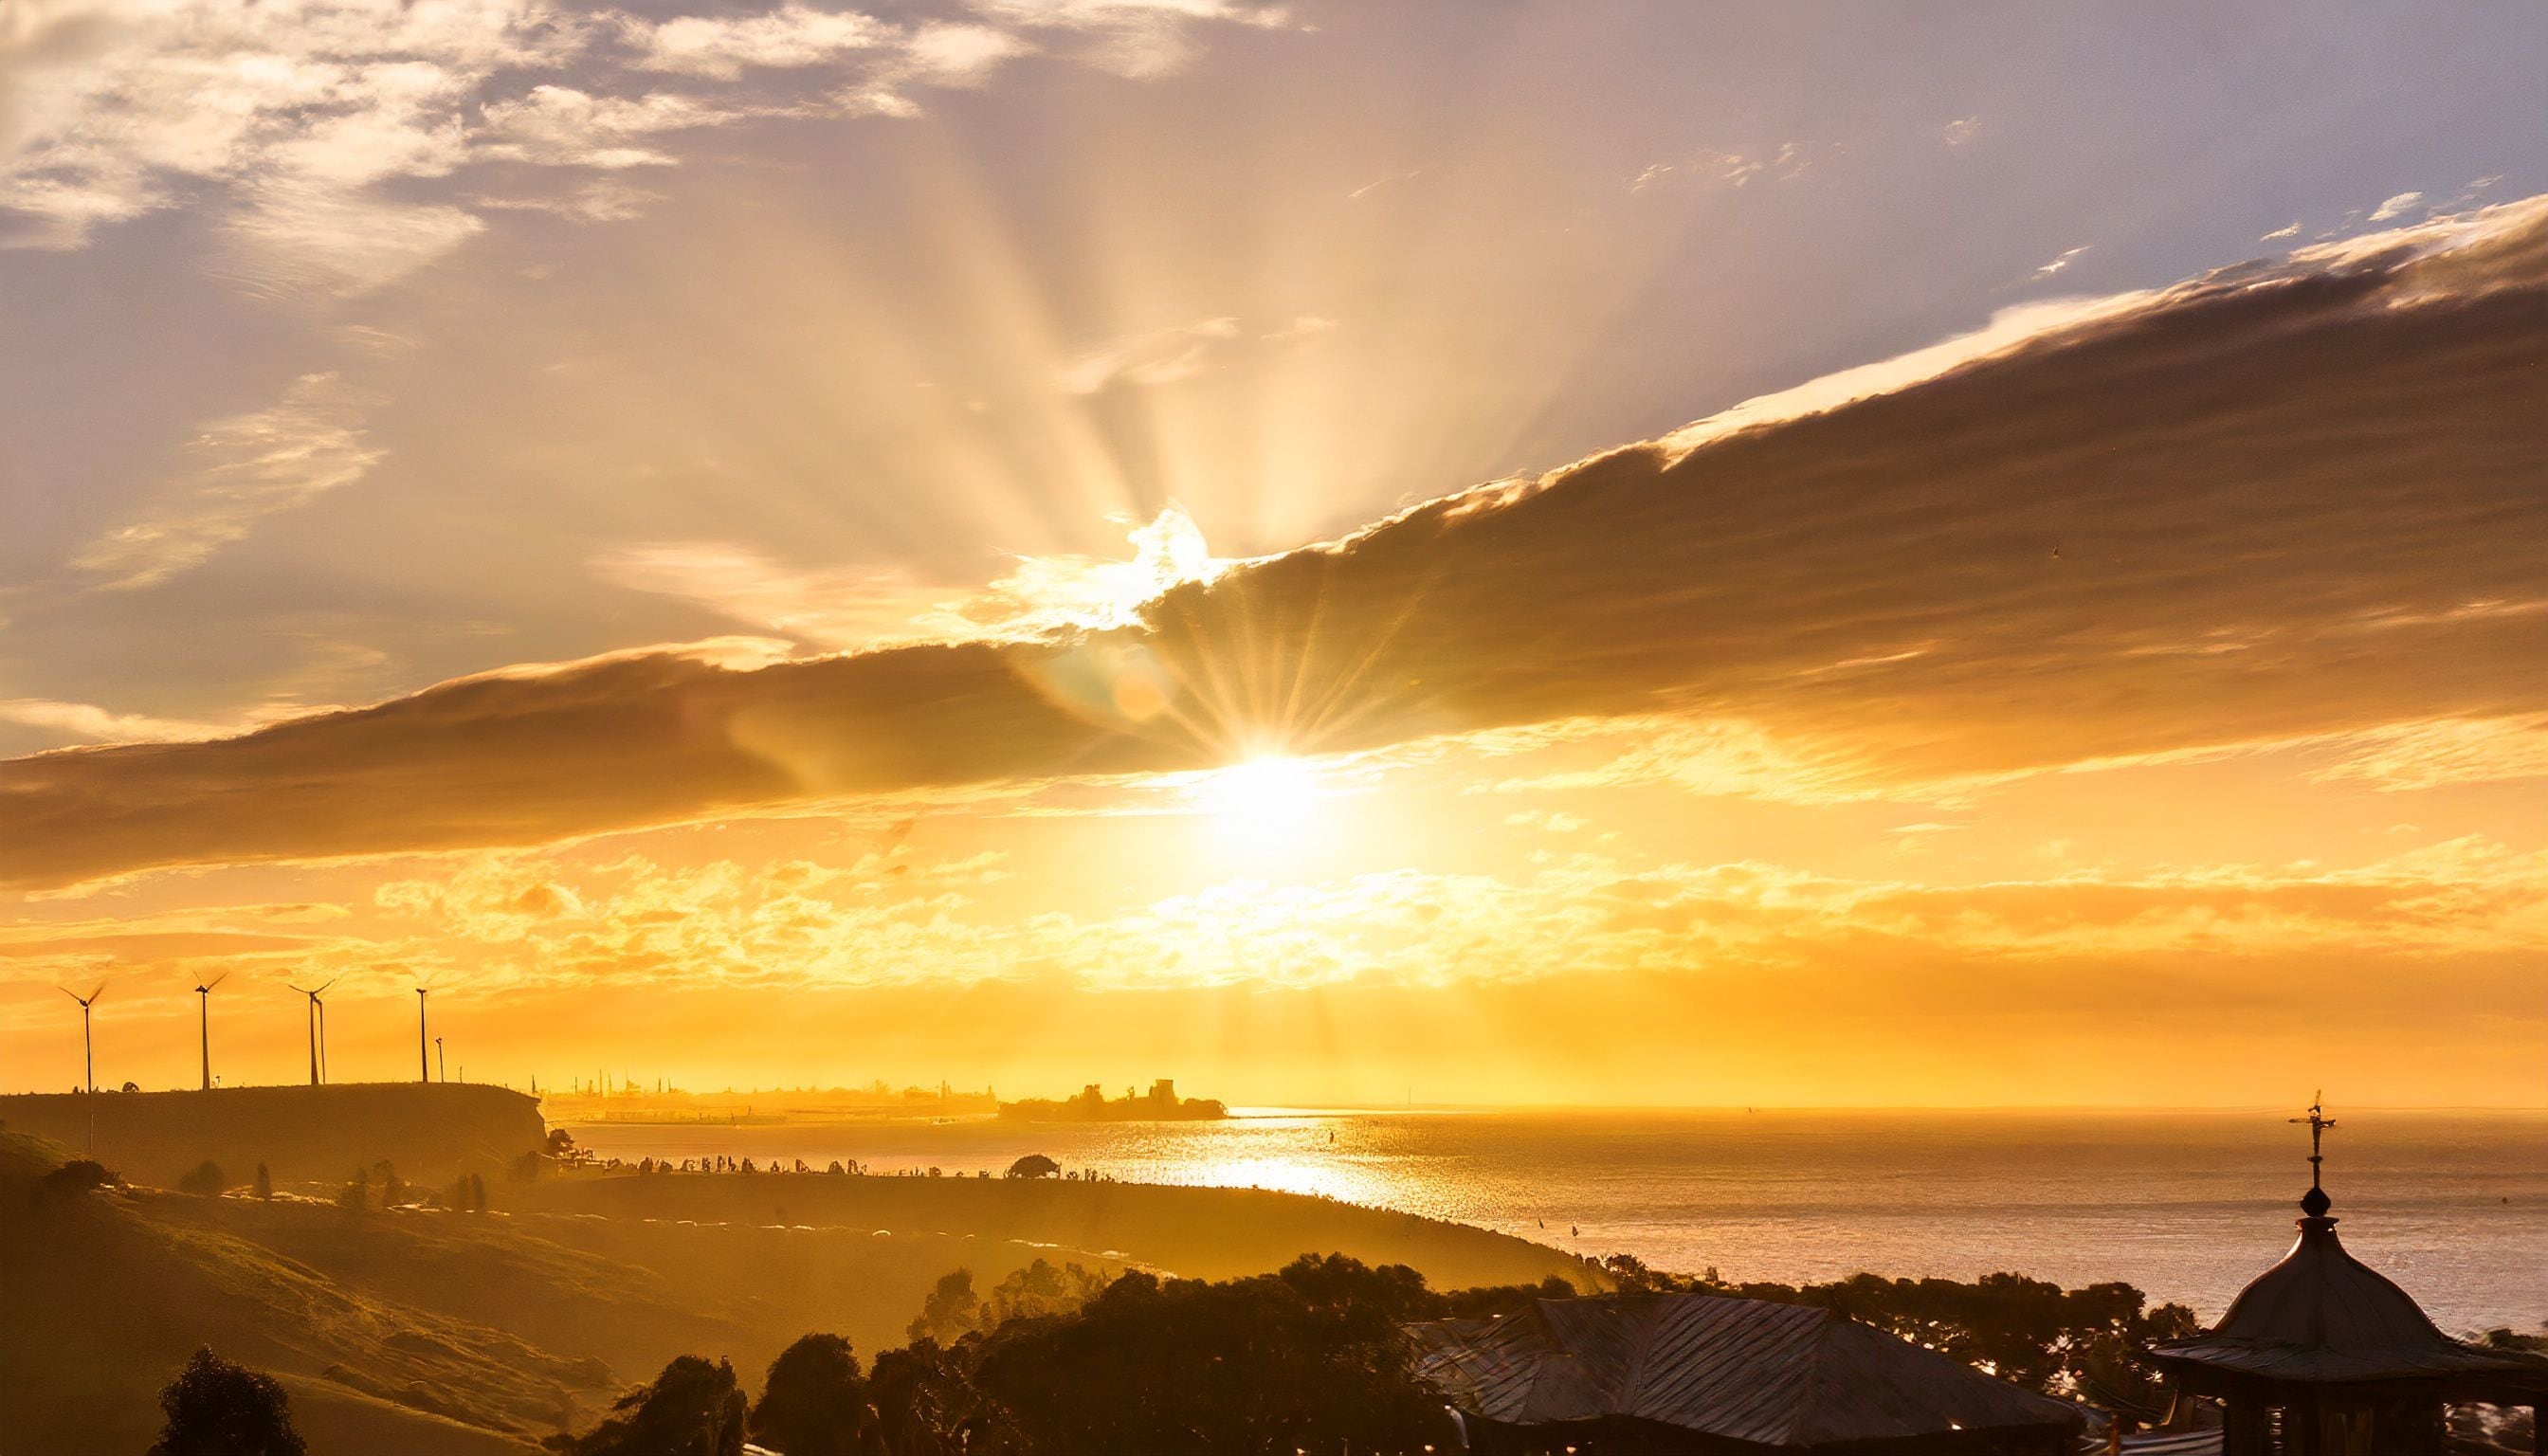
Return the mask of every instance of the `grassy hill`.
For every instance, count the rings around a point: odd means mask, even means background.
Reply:
[[[1274,1191],[1050,1179],[936,1179],[785,1174],[636,1174],[617,1171],[558,1178],[516,1195],[523,1208],[622,1220],[644,1218],[750,1226],[951,1233],[975,1239],[1076,1247],[1187,1277],[1220,1279],[1272,1270],[1304,1252],[1343,1252],[1371,1264],[1409,1263],[1439,1289],[1537,1282],[1552,1274],[1580,1283],[1588,1278],[1585,1266],[1554,1248],[1469,1226]]]
[[[562,1359],[499,1329],[363,1294],[253,1240],[200,1222],[156,1218],[166,1205],[216,1202],[143,1190],[40,1196],[36,1183],[60,1152],[12,1133],[0,1136],[0,1408],[8,1411],[8,1446],[12,1451],[137,1450],[149,1444],[159,1422],[155,1393],[199,1344],[277,1375],[292,1394],[296,1417],[316,1449],[401,1453],[523,1453],[546,1431],[586,1416],[614,1387],[599,1364]],[[306,1204],[312,1216],[340,1212]]]
[[[435,1183],[472,1169],[492,1176],[542,1142],[545,1132],[536,1100],[501,1088],[459,1084],[378,1083],[340,1085],[220,1088],[206,1091],[0,1095],[0,1127],[74,1148],[87,1147],[92,1100],[95,1104],[95,1156],[136,1180],[169,1184],[208,1157],[242,1182],[262,1162],[277,1180],[343,1180],[354,1167],[388,1159],[410,1179]]]
[[[864,1357],[896,1343],[938,1276],[962,1265],[986,1288],[1039,1256],[1098,1268],[1133,1262],[1208,1278],[1271,1269],[1310,1249],[1414,1264],[1444,1288],[1584,1273],[1559,1251],[1465,1227],[1268,1192],[1119,1184],[795,1176],[573,1174],[528,1185],[491,1176],[488,1215],[402,1208],[356,1213],[318,1198],[198,1197],[142,1186],[40,1198],[36,1182],[68,1154],[13,1131],[0,1139],[0,1451],[142,1450],[157,1430],[156,1391],[200,1344],[281,1379],[314,1453],[526,1455],[548,1431],[589,1422],[615,1394],[682,1352],[730,1356],[752,1387],[779,1348],[810,1329],[842,1332]]]

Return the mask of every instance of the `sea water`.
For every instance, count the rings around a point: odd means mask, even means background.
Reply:
[[[1524,1235],[1585,1256],[1626,1251],[1661,1269],[1715,1270],[1727,1280],[1823,1281],[1859,1272],[1966,1279],[2005,1270],[2074,1286],[2117,1279],[2214,1318],[2291,1243],[2297,1197],[2309,1186],[2308,1134],[2276,1112],[1462,1111],[1247,1109],[1223,1122],[1028,1125],[990,1121],[796,1122],[771,1126],[576,1124],[576,1137],[602,1156],[857,1160],[878,1174],[939,1167],[946,1176],[999,1171],[1029,1151],[1126,1181],[1273,1188],[1412,1212]],[[2325,1181],[2348,1248],[2411,1291],[2446,1331],[2539,1327],[2548,1318],[2548,1113],[2341,1112],[2326,1139]],[[758,1112],[785,1113],[783,1093]]]

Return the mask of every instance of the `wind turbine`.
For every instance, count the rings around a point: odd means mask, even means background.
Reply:
[[[106,987],[101,984],[85,997],[64,987],[58,988],[80,1005],[83,1013],[83,1037],[86,1089],[92,1095],[95,1091],[93,1051],[90,1009],[95,1001],[101,998]]]
[[[437,1036],[433,1041],[436,1061],[439,1068],[443,1060],[443,1039]],[[442,1080],[447,1082],[447,1068],[443,1068]]]
[[[226,971],[207,982],[199,983],[195,990],[199,997],[199,1025],[202,1046],[202,1090],[212,1090],[213,1082],[209,1067],[209,1046],[208,1014],[209,993],[224,980],[228,972]]]
[[[419,1083],[432,1081],[426,1050],[427,1044],[425,1000],[429,986],[419,984],[413,988],[418,998],[419,1034]]]
[[[306,989],[293,984],[288,988],[309,997],[310,1058],[311,1086],[319,1086],[323,1078],[322,1046],[323,1043],[323,1004],[320,999],[321,993],[333,985],[335,977],[314,989]]]
[[[84,998],[66,987],[59,988],[80,1005],[83,1015],[83,1039],[88,1118],[87,1151],[93,1156],[96,1101],[95,1094],[93,1044],[91,1037],[91,1008],[96,1000],[101,998],[106,987],[103,981]]]

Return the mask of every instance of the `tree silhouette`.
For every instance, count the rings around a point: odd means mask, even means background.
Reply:
[[[700,1357],[684,1355],[673,1359],[652,1383],[633,1390],[616,1401],[611,1415],[581,1437],[563,1435],[550,1438],[547,1445],[571,1456],[740,1456],[745,1436],[745,1401],[730,1363],[721,1359],[712,1364]]]
[[[1005,1176],[1012,1178],[1042,1178],[1060,1173],[1060,1166],[1049,1156],[1039,1153],[1031,1153],[1018,1158],[1007,1171]]]
[[[789,1346],[770,1365],[762,1395],[749,1413],[749,1432],[756,1442],[791,1456],[854,1456],[866,1418],[867,1390],[848,1340],[833,1333],[808,1333]]]
[[[224,1361],[207,1348],[201,1348],[159,1396],[168,1422],[147,1456],[305,1456],[305,1443],[292,1428],[285,1392],[269,1377]]]
[[[259,1163],[255,1170],[252,1186],[252,1195],[259,1200],[271,1200],[273,1193],[272,1182],[269,1170],[265,1164]]]
[[[216,1197],[225,1192],[228,1186],[225,1173],[216,1162],[207,1159],[181,1177],[178,1184],[179,1191],[196,1196]]]
[[[972,1376],[981,1391],[1045,1456],[1098,1456],[1102,1453],[1335,1448],[1339,1442],[1406,1450],[1445,1440],[1439,1399],[1413,1377],[1399,1320],[1433,1314],[1441,1303],[1415,1272],[1401,1265],[1372,1269],[1349,1257],[1303,1257],[1277,1274],[1217,1283],[1128,1273],[1074,1316],[1016,1320],[979,1338]]]

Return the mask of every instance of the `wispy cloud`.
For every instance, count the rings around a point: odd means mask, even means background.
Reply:
[[[89,543],[70,563],[112,591],[150,587],[202,563],[220,549],[247,536],[259,522],[360,479],[384,454],[368,443],[362,425],[380,400],[329,371],[299,377],[273,407],[211,422],[184,448],[185,467],[151,492],[134,515]]]
[[[2083,245],[2067,249],[2035,270],[2035,278],[2049,278],[2063,271],[2088,250],[2091,245]]]
[[[2422,200],[2423,194],[2419,191],[2411,191],[2391,196],[2369,215],[2368,221],[2375,223],[2388,222],[2402,216]]]
[[[1943,138],[1949,146],[1960,147],[1971,143],[1982,135],[1983,123],[1981,116],[1975,115],[1957,119],[1947,124],[1943,131]]]
[[[1823,143],[1795,140],[1784,142],[1766,154],[1710,150],[1683,159],[1654,163],[1641,170],[1627,185],[1631,192],[1647,192],[1671,180],[1742,188],[1757,180],[1773,182],[1794,181],[1809,174],[1834,148]]]
[[[1060,368],[1058,382],[1065,394],[1094,395],[1118,386],[1160,386],[1185,381],[1224,367],[1253,352],[1259,357],[1295,353],[1337,329],[1338,321],[1319,315],[1299,315],[1287,322],[1252,333],[1235,317],[1214,317],[1171,327],[1141,332],[1103,342],[1074,355]]]

